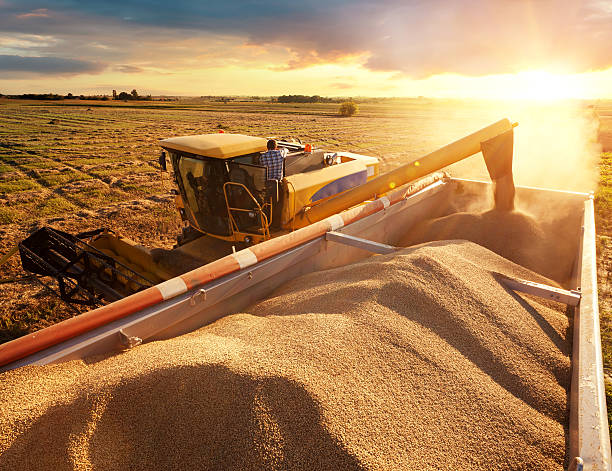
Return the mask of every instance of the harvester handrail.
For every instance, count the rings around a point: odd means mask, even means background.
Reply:
[[[235,219],[231,211],[237,211],[250,212],[255,210],[259,213],[263,236],[266,240],[270,238],[269,223],[261,205],[253,195],[247,186],[239,182],[232,182],[231,181],[224,183],[223,188],[224,196],[229,216],[232,233],[241,232]],[[256,208],[252,209],[238,208],[230,206],[226,188],[231,185],[234,185],[243,188],[251,199],[256,204]]]

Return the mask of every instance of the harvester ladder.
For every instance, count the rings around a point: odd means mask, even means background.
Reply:
[[[232,236],[237,233],[251,235],[257,237],[263,237],[264,241],[270,239],[270,223],[264,211],[264,207],[268,204],[262,206],[256,199],[248,188],[244,184],[236,182],[226,182],[223,186],[223,190],[229,218]],[[252,233],[241,230],[237,223],[234,212],[249,213],[256,212],[259,216],[261,231],[261,233]],[[230,205],[228,194],[228,188],[231,186],[236,186],[247,194],[255,206],[250,209],[234,207]],[[272,215],[272,206],[270,203],[270,215]]]

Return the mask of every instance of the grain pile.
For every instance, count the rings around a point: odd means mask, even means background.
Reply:
[[[409,246],[429,241],[462,239],[471,241],[489,249],[506,258],[558,282],[563,285],[567,284],[571,275],[575,250],[572,234],[564,233],[560,224],[556,224],[553,229],[546,227],[526,212],[518,211],[500,211],[494,209],[482,212],[457,212],[441,218],[427,220],[419,224],[399,242],[399,246]]]
[[[546,280],[471,242],[436,242],[336,269],[304,276],[291,282],[245,313],[228,316],[195,332],[171,340],[150,343],[113,357],[44,367],[29,367],[0,375],[0,469],[55,469],[300,469],[511,470],[516,469],[563,470],[569,359],[568,320],[556,305],[546,305],[507,292],[497,282],[491,271],[542,281]]]

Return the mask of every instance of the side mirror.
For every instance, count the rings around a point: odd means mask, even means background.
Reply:
[[[166,156],[166,155],[165,151],[161,151],[161,152],[160,156],[158,160],[161,168],[162,168],[163,171],[167,171]]]

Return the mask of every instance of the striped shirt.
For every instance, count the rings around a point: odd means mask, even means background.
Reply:
[[[283,165],[284,159],[287,155],[288,152],[286,148],[284,148],[277,150],[269,150],[261,155],[259,160],[261,164],[266,166],[268,170],[267,177],[270,180],[281,180],[283,177]]]

